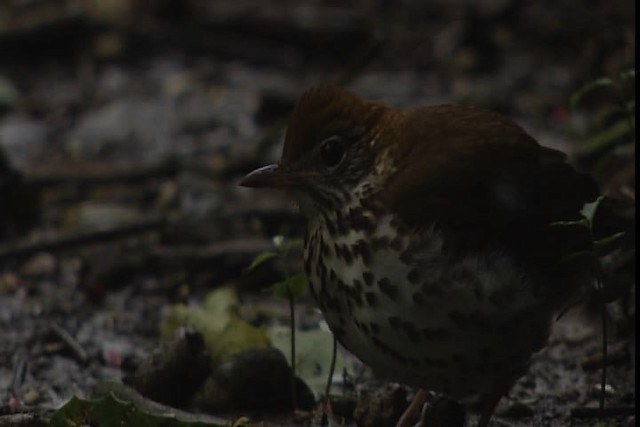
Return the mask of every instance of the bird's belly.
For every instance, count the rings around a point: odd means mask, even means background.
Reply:
[[[389,240],[389,244],[372,245],[367,249],[358,249],[359,236],[331,236],[316,234],[315,248],[307,247],[305,255],[307,270],[312,287],[329,326],[343,345],[381,375],[397,381],[443,393],[459,398],[486,391],[498,377],[511,376],[515,378],[524,370],[531,354],[543,345],[547,337],[549,313],[542,313],[529,279],[519,271],[508,257],[500,253],[470,254],[453,262],[444,251],[440,235],[434,230],[423,237],[417,246],[414,242]],[[383,240],[386,228],[368,236],[368,241]]]

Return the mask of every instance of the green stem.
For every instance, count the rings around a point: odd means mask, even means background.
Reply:
[[[606,384],[607,368],[607,332],[606,303],[603,301],[601,304],[602,332],[602,371],[600,389],[600,400],[599,405],[602,417],[604,417],[605,401]]]
[[[287,291],[289,303],[290,318],[291,340],[290,346],[291,352],[290,356],[291,362],[291,386],[292,406],[294,410],[297,409],[296,377],[296,364],[295,333],[296,324],[295,323],[295,309],[294,296],[289,286],[288,280],[290,279],[287,263],[290,247],[287,243],[282,252],[282,257],[284,265],[285,280],[287,280]]]
[[[295,345],[295,309],[294,298],[292,293],[288,287],[287,287],[289,299],[290,317],[291,339],[291,372],[292,370],[291,381],[292,404],[294,411],[297,407],[296,380],[296,361],[295,354],[296,356]]]
[[[337,356],[337,341],[334,334],[332,335],[333,339],[332,354],[329,373],[326,386],[324,400],[324,405],[321,423],[321,426],[325,426],[328,425],[327,414],[327,410],[329,403],[329,397],[330,391],[332,384],[332,380],[335,369],[336,362]]]

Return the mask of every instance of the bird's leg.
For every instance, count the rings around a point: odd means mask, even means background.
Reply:
[[[420,422],[420,426],[429,427],[464,427],[466,424],[466,410],[459,402],[444,395],[438,395],[428,406],[424,406]]]
[[[481,416],[477,424],[477,427],[487,427],[490,420],[499,402],[504,395],[507,394],[511,385],[511,381],[507,383],[501,383],[497,386],[493,388],[493,390],[482,398],[482,409]]]
[[[480,418],[478,422],[477,427],[487,427],[489,422],[498,403],[501,397],[497,397],[499,398],[493,400],[491,404],[486,406],[486,408],[484,408]]]
[[[426,401],[428,394],[427,390],[423,389],[419,389],[414,398],[410,404],[404,412],[398,421],[395,427],[411,427],[413,422],[421,411],[422,407]]]

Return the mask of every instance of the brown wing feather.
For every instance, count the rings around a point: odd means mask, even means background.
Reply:
[[[388,209],[398,214],[408,226],[421,227],[437,222],[460,236],[463,244],[473,246],[484,244],[519,246],[536,243],[543,238],[539,232],[555,221],[576,219],[583,204],[597,198],[597,189],[591,177],[577,172],[567,163],[564,153],[541,146],[512,121],[498,114],[479,109],[459,106],[437,106],[397,113],[395,130],[400,133],[401,144],[395,155],[403,166],[389,179],[384,198]]]

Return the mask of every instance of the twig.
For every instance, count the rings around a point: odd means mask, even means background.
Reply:
[[[605,407],[605,399],[607,368],[607,324],[607,316],[606,305],[603,300],[601,303],[602,333],[602,367],[600,398],[599,407],[604,417]]]
[[[628,349],[629,343],[625,341],[623,341],[608,347],[606,362],[608,366],[618,366],[627,363],[630,359],[630,354]],[[601,368],[605,362],[602,357],[602,354],[598,354],[584,360],[581,364],[582,368],[585,372],[590,372]]]
[[[603,410],[598,407],[583,407],[573,408],[571,411],[571,418],[586,419],[602,418],[604,417],[609,418],[635,415],[636,411],[635,406],[621,406],[617,407],[608,407]]]
[[[292,405],[294,410],[297,409],[296,377],[296,349],[295,345],[296,337],[295,330],[296,332],[295,315],[295,305],[294,296],[289,287],[287,286],[290,314],[291,343],[290,345],[291,349],[291,379]]]
[[[11,383],[9,387],[9,392],[14,395],[18,394],[18,391],[22,384],[24,384],[27,371],[27,365],[26,355],[19,351],[18,360],[15,367],[13,371],[13,375]]]
[[[50,327],[51,331],[55,333],[73,353],[80,363],[86,364],[89,358],[87,353],[74,337],[73,337],[63,328],[55,322],[53,322]]]
[[[252,238],[242,239],[237,239],[219,242],[204,246],[195,246],[195,245],[175,247],[158,245],[151,249],[150,256],[169,262],[201,262],[214,260],[227,256],[251,256],[257,253],[271,249],[274,245],[270,239],[262,239]]]
[[[28,182],[42,186],[47,185],[75,184],[90,185],[110,184],[124,182],[129,183],[153,178],[174,176],[180,169],[179,163],[174,160],[168,160],[156,164],[120,166],[105,165],[105,162],[97,163],[66,164],[50,167],[30,168],[24,171],[25,178]]]
[[[90,232],[73,234],[58,234],[37,239],[24,239],[14,243],[0,245],[0,263],[10,259],[17,259],[27,257],[39,252],[53,252],[77,246],[131,237],[131,236],[161,229],[164,224],[162,219],[157,218],[103,230],[98,230]]]

